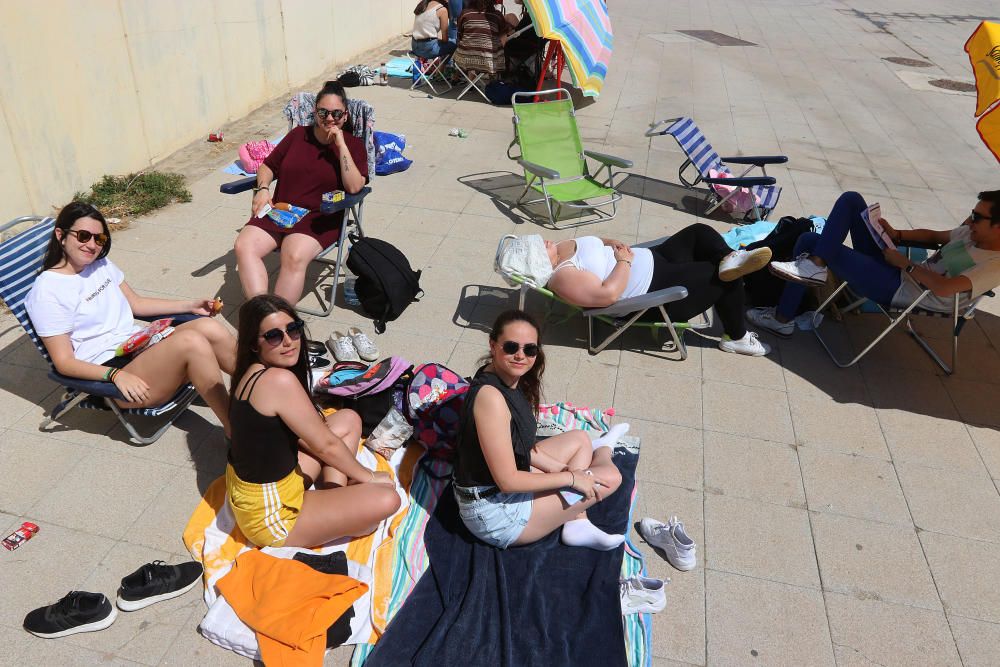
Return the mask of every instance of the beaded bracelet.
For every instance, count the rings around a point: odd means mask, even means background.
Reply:
[[[103,379],[105,381],[109,381],[109,378],[111,374],[114,369],[112,367],[108,367],[104,374]]]

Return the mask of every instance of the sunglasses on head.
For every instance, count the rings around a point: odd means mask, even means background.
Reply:
[[[305,323],[301,320],[296,320],[289,323],[285,329],[273,328],[260,335],[270,345],[275,348],[282,343],[286,332],[291,341],[296,341],[301,338]]]
[[[80,243],[88,243],[92,238],[98,246],[105,246],[109,240],[109,236],[102,232],[96,234],[87,230],[71,230],[66,231],[67,234],[75,235],[77,239]]]
[[[345,116],[347,112],[343,110],[330,110],[322,108],[318,108],[315,113],[316,116],[323,120],[331,116],[336,121],[340,121]]]
[[[532,358],[536,357],[539,351],[539,346],[535,343],[527,343],[522,345],[515,341],[508,340],[503,343],[501,348],[506,355],[513,355],[517,353],[519,349],[523,350],[524,356]]]

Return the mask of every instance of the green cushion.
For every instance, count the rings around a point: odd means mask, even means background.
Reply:
[[[553,200],[560,202],[566,202],[583,201],[595,198],[614,194],[615,190],[602,186],[591,178],[587,178],[567,183],[545,184],[545,190]],[[542,193],[542,186],[536,181],[532,187]]]
[[[514,104],[514,113],[517,120],[516,129],[522,155],[525,160],[558,171],[561,177],[568,178],[586,174],[582,145],[573,111],[572,100],[567,99],[525,104]]]

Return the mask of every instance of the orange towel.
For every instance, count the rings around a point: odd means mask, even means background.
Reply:
[[[217,582],[218,589],[242,621],[255,631],[264,664],[270,667],[288,667],[304,665],[322,666],[325,651],[326,631],[351,605],[367,591],[367,585],[347,576],[323,574],[298,561],[272,557],[255,549],[239,555],[230,573]]]

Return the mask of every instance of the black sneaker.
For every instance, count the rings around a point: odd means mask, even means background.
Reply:
[[[38,637],[47,638],[56,638],[78,633],[102,630],[110,626],[117,617],[117,611],[103,594],[80,591],[72,591],[59,601],[51,605],[33,610],[27,614],[23,622],[24,629]]]
[[[197,584],[203,572],[203,566],[195,561],[186,562],[179,565],[168,565],[158,560],[142,566],[136,571],[122,579],[117,596],[117,607],[124,611],[135,611],[161,601],[177,597],[187,592]]]

